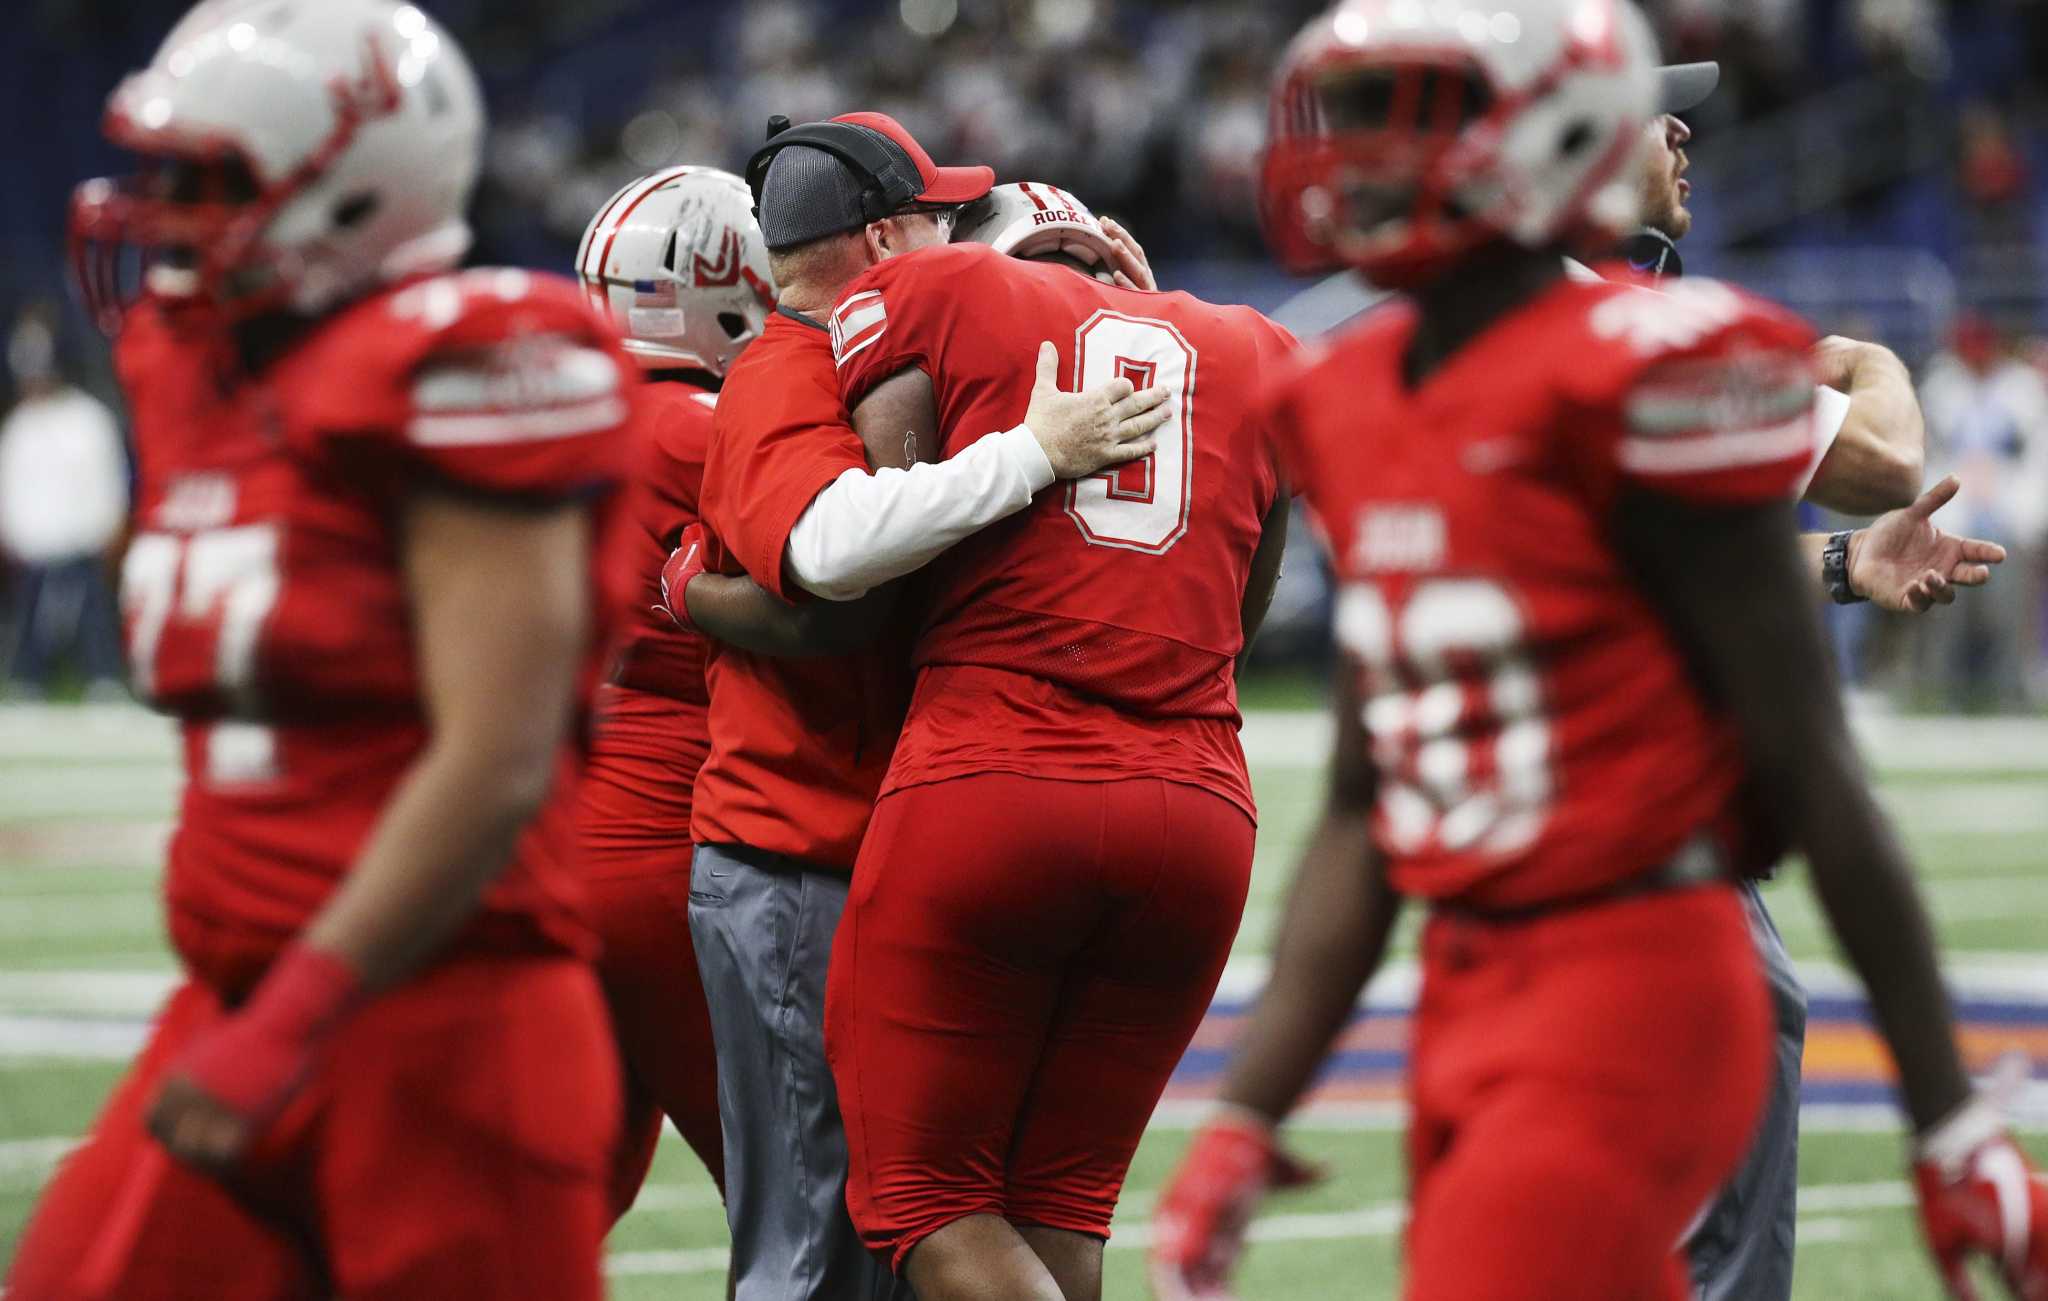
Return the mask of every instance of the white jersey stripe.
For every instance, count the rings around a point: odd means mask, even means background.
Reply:
[[[1621,466],[1628,471],[1645,474],[1686,474],[1771,463],[1792,458],[1804,459],[1811,451],[1814,435],[1810,413],[1803,413],[1793,420],[1773,428],[1674,438],[1629,437],[1622,440],[1619,451]]]
[[[628,409],[624,398],[614,394],[595,400],[557,407],[522,411],[418,415],[406,427],[406,437],[416,445],[427,447],[471,447],[510,443],[545,441],[601,431],[624,423]]]

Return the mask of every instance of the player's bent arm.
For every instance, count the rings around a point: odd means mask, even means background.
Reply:
[[[869,451],[874,471],[846,470],[815,497],[790,533],[783,559],[790,578],[808,591],[831,600],[852,600],[885,582],[912,573],[966,537],[1027,507],[1036,493],[1059,478],[1079,477],[1151,452],[1153,431],[1167,419],[1163,386],[1134,393],[1128,380],[1115,379],[1085,394],[1064,393],[1057,386],[1057,353],[1044,343],[1029,407],[1022,425],[981,438],[944,462],[925,463],[938,447],[936,406],[929,377],[916,370],[897,372],[864,396],[853,412],[853,424]]]
[[[928,373],[912,366],[894,374],[874,386],[857,405],[852,417],[854,426],[862,439],[870,465],[875,468],[906,470],[919,463],[939,461],[941,446],[935,387]]]
[[[1825,384],[1847,395],[1847,409],[1839,429],[1806,488],[1805,499],[1844,514],[1871,516],[1909,505],[1920,492],[1924,470],[1925,424],[1909,371],[1896,355],[1881,345],[1832,336],[1816,345],[1813,354]]]
[[[506,867],[517,836],[546,798],[572,711],[575,680],[588,638],[590,521],[580,505],[531,512],[430,495],[407,504],[401,556],[415,625],[429,741],[397,789],[345,879],[298,939],[281,953],[247,1001],[231,1016],[186,1046],[149,1108],[148,1127],[177,1159],[210,1172],[230,1172],[291,1096],[329,1035],[369,996],[406,978],[473,913],[485,887]]]
[[[402,980],[472,913],[484,888],[506,867],[516,837],[548,796],[574,708],[574,684],[590,633],[588,557],[592,541],[588,511],[578,504],[531,512],[424,494],[409,503],[404,524],[403,560],[417,636],[430,740],[393,798],[350,873],[304,934],[306,942],[348,960],[371,990]]]
[[[1260,539],[1252,558],[1240,613],[1243,644],[1236,661],[1236,670],[1241,673],[1252,646],[1267,614],[1283,566],[1289,520],[1290,498],[1288,487],[1283,481],[1279,486],[1275,499],[1262,522]]]
[[[719,641],[753,653],[780,658],[800,658],[851,654],[874,643],[894,609],[896,588],[889,585],[850,601],[818,600],[797,605],[784,601],[745,575],[728,575],[703,572],[687,580],[683,593],[690,625]]]
[[[1375,784],[1356,692],[1356,674],[1348,660],[1340,657],[1334,694],[1337,734],[1324,810],[1301,859],[1278,925],[1271,973],[1243,1031],[1220,1090],[1220,1100],[1276,1122],[1293,1108],[1350,1016],[1360,992],[1379,965],[1402,903],[1387,882],[1369,831]]]
[[[866,449],[873,473],[849,470],[820,492],[792,529],[783,558],[789,577],[806,590],[832,601],[851,600],[886,581],[911,573],[974,532],[1027,506],[1035,493],[1055,480],[1053,467],[1026,425],[981,439],[947,462],[938,462],[939,434],[935,392],[930,377],[910,367],[877,384],[857,405],[850,418]]]
[[[1940,977],[1931,929],[1906,857],[1870,792],[1848,733],[1833,673],[1796,543],[1791,503],[1709,510],[1637,489],[1617,506],[1616,533],[1639,573],[1644,590],[1659,604],[1708,696],[1722,703],[1737,723],[1753,786],[1765,802],[1765,811],[1809,860],[1815,892],[1845,953],[1867,988],[1879,1024],[1898,1064],[1908,1112],[1917,1131],[1925,1132],[1966,1103],[1970,1087],[1955,1046],[1950,1004]]]

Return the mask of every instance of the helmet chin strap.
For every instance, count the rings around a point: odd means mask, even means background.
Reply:
[[[1661,230],[1645,226],[1624,238],[1615,251],[1638,271],[1656,278],[1676,278],[1683,274],[1682,260],[1675,241]]]

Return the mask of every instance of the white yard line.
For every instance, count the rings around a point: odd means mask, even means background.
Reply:
[[[177,982],[176,972],[90,969],[0,970],[0,1015],[108,1020],[147,1018],[155,1013]],[[2024,1002],[2048,1002],[2048,954],[1976,954],[1947,964],[1950,986],[1963,998]],[[1370,984],[1365,1002],[1380,1010],[1411,1008],[1420,984],[1420,968],[1411,960],[1389,963]],[[1270,972],[1270,959],[1257,955],[1231,959],[1218,987],[1217,1001],[1241,1005],[1254,999]],[[1812,997],[1851,996],[1860,990],[1853,976],[1841,967],[1823,963],[1799,963],[1798,972]],[[0,1027],[0,1058],[12,1051],[8,1030]]]
[[[729,1250],[723,1247],[679,1250],[644,1250],[611,1252],[605,1259],[605,1273],[612,1277],[639,1276],[667,1276],[724,1273],[729,1263]]]
[[[2048,719],[2025,717],[1960,717],[1887,715],[1852,705],[1850,718],[1863,752],[1876,768],[1962,773],[2040,769],[2048,753]],[[1322,768],[1330,750],[1331,727],[1327,711],[1287,710],[1247,712],[1241,738],[1248,759],[1255,765]]]
[[[2048,950],[2041,953],[2011,952],[1970,952],[1943,964],[1951,987],[1962,997],[2030,1002],[2048,1002]],[[1412,959],[1389,962],[1374,976],[1364,1000],[1375,1006],[1412,1006],[1420,985],[1420,967]],[[1265,984],[1272,964],[1267,955],[1249,955],[1230,959],[1215,995],[1219,1001],[1238,1003],[1250,1000]],[[1794,964],[1810,995],[1839,996],[1861,992],[1853,973],[1836,963],[1801,962]],[[5,975],[0,973],[0,1007],[5,1005]]]
[[[1854,1217],[1912,1207],[1915,1195],[1902,1180],[1810,1185],[1800,1189],[1798,1238],[1802,1246],[1855,1240],[1868,1234],[1868,1226]],[[1255,1221],[1249,1235],[1253,1242],[1293,1242],[1385,1238],[1398,1234],[1407,1218],[1405,1202],[1384,1201],[1345,1211],[1267,1214]],[[724,1247],[612,1252],[605,1267],[612,1276],[716,1273],[725,1269],[727,1254]],[[55,1136],[0,1141],[0,1190],[33,1190],[77,1140]],[[709,1184],[657,1183],[643,1188],[632,1214],[713,1209],[718,1205],[718,1194]],[[1135,1250],[1149,1244],[1150,1222],[1144,1220],[1117,1226],[1110,1247]],[[1132,1189],[1125,1193],[1120,1209],[1129,1214],[1148,1211],[1156,1200],[1156,1189]]]
[[[1863,748],[1878,767],[1965,772],[2040,768],[2048,751],[2048,719],[2028,717],[1963,717],[1890,715],[1851,703],[1851,720]],[[0,706],[0,759],[44,759],[161,758],[169,763],[176,755],[176,732],[168,720],[132,705],[10,705]],[[1330,726],[1326,709],[1254,710],[1246,714],[1242,741],[1253,763],[1321,767],[1328,755]]]
[[[1874,1212],[1912,1206],[1913,1194],[1903,1182],[1876,1184],[1821,1185],[1801,1189],[1797,1239],[1801,1246],[1857,1241],[1868,1236],[1870,1226],[1851,1216],[1856,1212]],[[1398,1236],[1407,1221],[1406,1203],[1388,1201],[1345,1211],[1310,1213],[1271,1213],[1260,1216],[1246,1234],[1253,1243],[1380,1239]],[[616,1252],[607,1257],[607,1273],[615,1276],[717,1273],[727,1266],[724,1248],[700,1248],[684,1250]],[[1115,1226],[1107,1247],[1114,1249],[1142,1249],[1150,1245],[1150,1220]],[[1128,1210],[1141,1196],[1149,1206],[1155,1194],[1146,1190],[1125,1194],[1120,1209]]]

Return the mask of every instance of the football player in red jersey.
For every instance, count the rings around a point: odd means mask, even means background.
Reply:
[[[1286,504],[1264,427],[1248,413],[1257,382],[1290,354],[1292,337],[1252,311],[1106,283],[1113,242],[1075,200],[1052,187],[1025,185],[962,212],[999,247],[959,242],[881,262],[844,289],[831,317],[840,388],[876,466],[954,460],[1015,419],[1030,397],[1034,343],[1048,332],[1063,342],[1039,361],[1084,388],[1118,377],[1167,391],[1169,417],[1149,457],[1036,496],[1029,508],[956,544],[926,567],[912,659],[919,681],[860,856],[833,957],[826,1037],[847,1128],[853,1220],[872,1249],[887,1253],[921,1298],[1099,1296],[1102,1244],[1132,1151],[1214,988],[1242,909],[1254,836],[1252,796],[1236,734],[1234,662],[1263,611],[1278,565]],[[820,530],[825,564],[868,576],[889,521],[850,508]]]
[[[610,681],[597,692],[597,727],[577,801],[578,844],[592,920],[604,948],[598,965],[627,1077],[622,1141],[611,1193],[614,1216],[629,1210],[652,1160],[665,1114],[722,1187],[723,1169],[715,1058],[708,1010],[688,927],[691,794],[710,743],[702,635],[677,626],[660,592],[660,571],[685,529],[696,522],[717,391],[729,366],[762,330],[775,303],[770,268],[744,180],[715,168],[677,165],[634,180],[595,214],[580,243],[576,269],[594,303],[609,311],[646,380],[636,415],[633,476],[625,499],[626,527],[615,533],[607,563],[631,598]]]
[[[1235,741],[1230,661],[1263,611],[1279,561],[1278,486],[1258,436],[1231,423],[1233,397],[1210,398],[1201,454],[1189,457],[1189,356],[1163,390],[1179,426],[1169,521],[1098,509],[1099,480],[1084,476],[1056,499],[1037,492],[1056,477],[1044,466],[1005,515],[1038,501],[1010,524],[995,524],[951,554],[987,557],[986,544],[1049,509],[1059,528],[1031,530],[1042,549],[1082,526],[1164,529],[1151,554],[1186,548],[1158,570],[1189,590],[1168,610],[1110,580],[1099,558],[1061,572],[1089,575],[1079,601],[1128,628],[1012,612],[1024,637],[973,630],[957,644],[962,661],[1034,655],[1038,635],[1070,633],[1070,670],[1092,680],[1127,669],[1140,684],[1114,707],[1090,709],[1042,658],[1032,660],[1041,693],[1021,702],[949,688],[938,724],[909,734],[921,757],[908,785],[983,771],[1005,775],[930,787],[940,798],[974,797],[981,808],[960,838],[987,858],[1029,821],[1041,836],[1100,822],[1104,810],[1069,807],[1110,800],[1124,833],[1110,847],[1017,840],[1017,852],[1066,867],[1049,896],[1014,912],[1038,865],[1005,857],[946,892],[959,934],[932,917],[933,971],[869,969],[836,955],[829,1013],[842,1043],[861,988],[908,995],[932,1037],[880,1049],[915,1053],[899,1064],[869,1050],[865,1079],[835,1047],[835,1075],[858,1084],[859,1110],[841,1093],[856,1161],[925,1167],[874,1191],[870,1174],[857,1175],[848,1194],[865,1239],[907,1270],[921,1297],[989,1283],[1086,1297],[1099,1291],[1101,1242],[1131,1148],[1209,995],[1241,907],[1251,834],[1249,793]],[[960,362],[963,386],[999,377],[1009,392],[960,411],[949,446],[940,447],[933,387],[915,371],[885,381],[899,397],[861,400],[857,416],[878,469],[866,491],[817,497],[789,537],[785,559],[797,584],[836,599],[824,620],[793,610],[748,580],[701,573],[670,589],[716,637],[794,655],[874,618],[844,612],[889,607],[897,592],[885,586],[991,521],[975,518],[1002,478],[975,467],[1015,455],[1016,434],[967,434],[1054,389],[1058,353],[1044,344],[1034,386],[1014,372],[1029,344],[1003,364],[991,348],[984,377]],[[1019,337],[1068,318],[1089,295],[1152,283],[1140,250],[1058,189],[1036,184],[1002,187],[960,211],[958,236],[1048,264],[1025,270],[1050,289],[994,299]],[[1253,313],[1135,291],[1126,299],[1168,314],[1211,346],[1210,384],[1223,387],[1249,354],[1280,355],[1292,341]],[[900,284],[882,295],[849,291],[831,319],[844,384],[854,357],[937,341],[919,306],[893,339],[886,305]],[[975,966],[993,928],[1010,957],[1041,933],[1066,931],[1068,940],[1014,973],[1017,989],[970,986],[952,1003],[942,985]],[[1140,897],[1165,856],[1153,839],[1165,815],[1202,851],[1155,903]],[[916,298],[968,264],[975,275],[942,293],[980,293],[997,253],[957,249],[909,282]],[[1052,1025],[1030,1026],[1067,962],[1087,996]],[[983,706],[980,723],[1028,714],[1009,744],[1000,729],[962,750],[961,721]],[[969,1027],[986,1062],[947,1061],[938,1025]],[[925,879],[944,882],[945,853],[900,838],[911,813],[891,834],[894,851],[919,854]],[[1107,1095],[1099,1035],[1120,1016],[1143,1024],[1106,1051],[1122,1063]],[[1042,1103],[1018,1115],[1039,1051],[1062,1044],[1035,1084]],[[896,797],[880,804],[861,859],[870,859]],[[1190,483],[1209,508],[1198,523],[1181,523]],[[1017,774],[1078,769],[1083,780],[1032,783]],[[912,1253],[935,1229],[972,1220],[965,1232]],[[921,1116],[946,1118],[929,1136],[910,1138]],[[933,1185],[964,1167],[968,1181],[946,1193]],[[1035,600],[1017,580],[990,595]],[[1163,362],[1132,357],[1135,383]],[[1081,515],[1061,513],[1066,491],[1078,497]],[[1066,584],[1047,573],[1039,597]],[[1123,351],[1162,341],[1149,331]],[[1163,626],[1191,644],[1164,645]],[[1133,484],[1126,501],[1151,499]]]
[[[1422,1299],[1685,1297],[1679,1235],[1739,1159],[1759,1113],[1771,1034],[1763,988],[1730,875],[1756,837],[1776,837],[1804,851],[1820,901],[1890,1043],[1917,1140],[1924,1214],[1952,1289],[1970,1252],[1987,1252],[2019,1297],[2048,1289],[2048,1190],[1963,1072],[1927,921],[1905,860],[1857,768],[1801,566],[1788,493],[1811,456],[1809,332],[1786,314],[1717,284],[1688,281],[1669,293],[1563,278],[1558,252],[1611,239],[1635,220],[1634,152],[1651,104],[1654,52],[1641,15],[1616,0],[1516,0],[1401,10],[1349,0],[1313,22],[1290,50],[1275,96],[1265,199],[1275,246],[1292,265],[1347,263],[1407,297],[1364,321],[1279,388],[1273,418],[1340,570],[1337,634],[1345,654],[1329,802],[1286,908],[1272,976],[1224,1085],[1225,1111],[1200,1133],[1156,1212],[1151,1277],[1162,1298],[1220,1297],[1257,1196],[1291,1169],[1272,1137],[1380,959],[1401,896],[1429,902],[1411,1072],[1406,1296]],[[1763,807],[1739,799],[1747,777]]]
[[[775,657],[787,642],[721,635],[707,662],[712,744],[693,793],[690,920],[716,1041],[725,1142],[727,1215],[739,1298],[878,1297],[897,1287],[888,1270],[862,1244],[845,1211],[845,1142],[823,1034],[827,964],[852,868],[900,723],[905,679],[900,655],[869,651],[800,661]],[[1085,474],[1149,450],[1148,432],[1164,418],[1164,391],[1139,394],[1121,378],[1086,393],[1063,393],[1049,380],[1033,393],[1026,419],[951,463],[874,471],[840,404],[826,315],[839,289],[874,261],[945,239],[955,206],[988,190],[987,168],[937,168],[901,125],[881,114],[857,113],[776,132],[747,168],[780,299],[761,336],[733,366],[722,392],[704,475],[702,545],[683,544],[663,573],[672,606],[687,620],[724,586],[743,590],[804,628],[835,623],[809,595],[860,580],[823,545],[849,503],[866,503],[891,523],[877,535],[914,549],[979,527],[1027,506],[1038,470]],[[869,604],[852,621],[872,637],[880,603]]]
[[[186,781],[165,881],[170,935],[185,972],[139,1060],[42,1197],[9,1276],[15,1298],[596,1297],[620,1084],[586,926],[576,914],[566,785],[579,765],[571,733],[599,664],[598,505],[619,476],[634,373],[575,285],[514,270],[448,271],[461,257],[483,123],[477,84],[454,41],[416,8],[383,0],[283,0],[263,6],[201,3],[109,101],[106,132],[145,161],[133,183],[88,182],[76,198],[81,256],[143,257],[143,297],[126,307],[98,301],[132,407],[141,476],[122,592],[137,690],[181,723]],[[118,288],[105,261],[86,269],[89,291]]]

